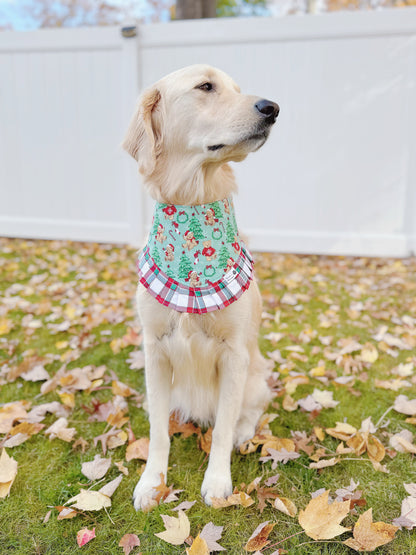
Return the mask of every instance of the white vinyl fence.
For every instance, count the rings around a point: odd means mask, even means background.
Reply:
[[[120,151],[119,145],[139,91],[169,72],[192,63],[210,63],[230,73],[244,91],[277,101],[282,109],[269,141],[260,151],[249,156],[243,163],[234,165],[241,190],[236,202],[239,225],[250,238],[251,249],[286,252],[404,256],[416,251],[416,8],[377,12],[345,13],[295,17],[193,21],[139,26],[137,38],[124,39],[116,28],[64,30],[0,34],[0,234],[11,236],[61,238],[140,243],[151,219],[152,204],[141,190],[134,161]]]

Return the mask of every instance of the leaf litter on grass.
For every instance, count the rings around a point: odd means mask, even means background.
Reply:
[[[261,344],[272,371],[268,382],[274,393],[270,412],[260,421],[254,437],[240,447],[240,472],[257,460],[257,477],[248,486],[241,484],[227,500],[214,500],[219,522],[225,523],[233,511],[246,511],[258,529],[251,539],[248,527],[235,550],[251,544],[260,553],[284,553],[297,534],[307,533],[313,542],[352,527],[352,537],[341,540],[353,550],[374,549],[401,536],[398,527],[412,529],[416,524],[415,495],[397,491],[397,503],[402,503],[401,515],[397,509],[394,524],[372,521],[371,507],[360,513],[373,488],[362,479],[360,491],[347,469],[367,461],[376,473],[371,480],[382,482],[396,456],[407,457],[412,465],[415,451],[412,428],[416,423],[416,302],[415,259],[402,260],[280,255],[257,255],[257,270],[264,301]],[[133,468],[139,468],[147,458],[148,437],[145,431],[135,438],[130,421],[144,402],[143,390],[137,387],[137,379],[144,364],[142,337],[132,306],[136,283],[134,250],[125,247],[56,241],[1,240],[0,266],[1,288],[4,301],[0,310],[0,385],[8,395],[0,406],[0,488],[12,497],[21,448],[41,439],[71,444],[79,461],[79,470],[89,481],[67,496],[69,508],[56,504],[57,518],[66,522],[88,518],[88,511],[113,510],[112,496],[124,475],[128,481]],[[172,529],[180,528],[188,554],[217,551],[223,528],[207,520],[188,518],[182,510],[205,512],[201,500],[190,502],[186,490],[176,490],[162,478],[155,505],[180,501],[176,517],[164,516]],[[309,475],[323,485],[331,481],[338,488],[333,498],[326,487],[308,503],[285,479],[286,468],[290,476],[295,469],[308,469]],[[211,433],[194,424],[179,421],[172,415],[169,432],[181,441],[195,441],[193,449],[209,453]],[[139,545],[141,530],[129,529],[119,550],[131,550]],[[95,363],[88,362],[88,354],[105,346],[107,355]],[[275,524],[285,517],[294,524],[286,537]],[[16,449],[16,464],[11,468],[5,448]],[[333,468],[339,468],[351,484],[337,482]],[[367,399],[358,417],[353,405]],[[383,517],[383,502],[377,508],[377,517]],[[382,410],[368,400],[378,398]],[[108,471],[112,473],[106,484],[101,485]],[[120,460],[112,465],[110,453]],[[95,542],[100,541],[100,521]],[[320,515],[319,522],[314,524],[313,515]],[[348,526],[340,526],[344,518],[348,519]],[[222,540],[227,543],[228,528]],[[123,473],[114,478],[115,469]],[[52,521],[49,512],[45,524]]]

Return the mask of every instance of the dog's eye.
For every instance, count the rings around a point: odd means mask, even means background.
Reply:
[[[208,82],[207,82],[195,87],[198,89],[205,91],[210,91],[214,88],[212,83]]]

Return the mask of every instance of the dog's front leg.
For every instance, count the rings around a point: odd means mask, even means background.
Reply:
[[[212,497],[226,497],[232,493],[232,486],[230,462],[235,427],[240,414],[248,368],[249,358],[246,348],[242,345],[240,350],[226,349],[221,355],[218,363],[218,367],[220,391],[215,424],[212,436],[212,442],[209,462],[202,485],[201,492],[206,504],[212,505]]]
[[[145,470],[135,488],[133,496],[135,510],[145,509],[149,506],[156,493],[155,489],[161,482],[161,473],[166,480],[170,443],[169,436],[169,415],[172,372],[170,364],[157,342],[145,342],[145,364],[146,386],[150,428],[150,436],[149,455]]]

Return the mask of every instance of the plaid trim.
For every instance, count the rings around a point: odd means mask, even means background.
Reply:
[[[155,263],[151,257],[147,246],[141,254],[137,262],[137,268],[140,281],[151,295],[160,303],[179,312],[202,314],[225,308],[238,299],[248,288],[253,277],[253,261],[249,252],[242,246],[240,256],[235,264],[224,276],[221,280],[204,287],[190,287],[167,276]]]

